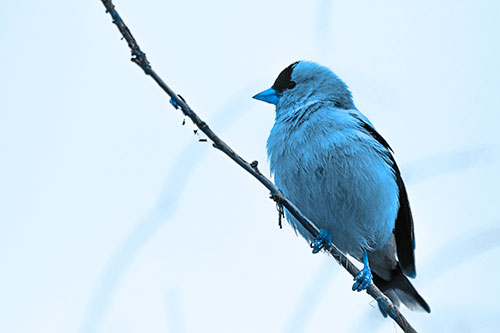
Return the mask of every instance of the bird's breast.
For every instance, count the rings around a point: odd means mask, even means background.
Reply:
[[[339,128],[327,120],[312,118],[299,127],[288,126],[284,123],[276,122],[269,137],[267,145],[270,163],[276,184],[293,203],[319,227],[329,230],[336,245],[342,250],[355,255],[362,249],[372,249],[382,246],[388,241],[393,229],[398,207],[398,191],[392,170],[383,157],[372,147],[373,143],[359,135],[359,130],[354,127]],[[306,239],[311,238],[291,216],[289,220]]]

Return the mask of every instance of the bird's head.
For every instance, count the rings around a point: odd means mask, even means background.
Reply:
[[[316,63],[308,61],[298,61],[293,63],[286,68],[279,74],[272,87],[252,97],[259,100],[276,105],[277,109],[282,108],[292,107],[298,104],[303,104],[313,100],[328,102],[332,102],[336,108],[351,109],[355,108],[352,98],[352,96],[345,83],[341,80],[329,69]]]

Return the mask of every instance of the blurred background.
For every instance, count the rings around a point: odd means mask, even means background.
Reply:
[[[194,126],[168,104],[168,97],[130,59],[130,52],[100,1],[17,1],[4,3],[0,12],[0,217],[0,332],[398,332],[392,321],[381,317],[374,301],[364,293],[351,292],[352,278],[326,254],[315,255],[287,224],[279,230],[276,209],[265,188],[208,143],[199,142],[203,135],[193,134]],[[306,58],[330,67],[351,87],[356,104],[393,147],[408,188],[416,226],[417,279],[413,283],[432,307],[431,315],[401,309],[419,332],[495,332],[498,328],[500,285],[498,259],[500,254],[499,193],[500,142],[499,138],[500,78],[500,3],[496,1],[315,1],[200,1],[114,0],[115,5],[157,72],[222,138],[248,161],[259,160],[262,172],[269,175],[265,144],[274,120],[274,107],[251,99],[254,94],[270,87],[278,73],[293,61]]]

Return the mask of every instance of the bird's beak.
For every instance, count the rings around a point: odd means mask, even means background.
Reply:
[[[280,97],[278,91],[272,88],[270,88],[252,97],[255,99],[276,105],[278,102]]]

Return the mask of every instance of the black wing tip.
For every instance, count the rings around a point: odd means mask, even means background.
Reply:
[[[426,312],[427,313],[431,313],[431,309],[427,302],[417,293],[416,294],[417,297],[415,297],[417,302],[420,307],[420,309]]]
[[[414,279],[416,276],[416,270],[415,265],[409,265],[402,267],[401,268],[403,273],[408,277]]]
[[[424,301],[424,309],[427,313],[431,313],[431,309],[429,305]]]

